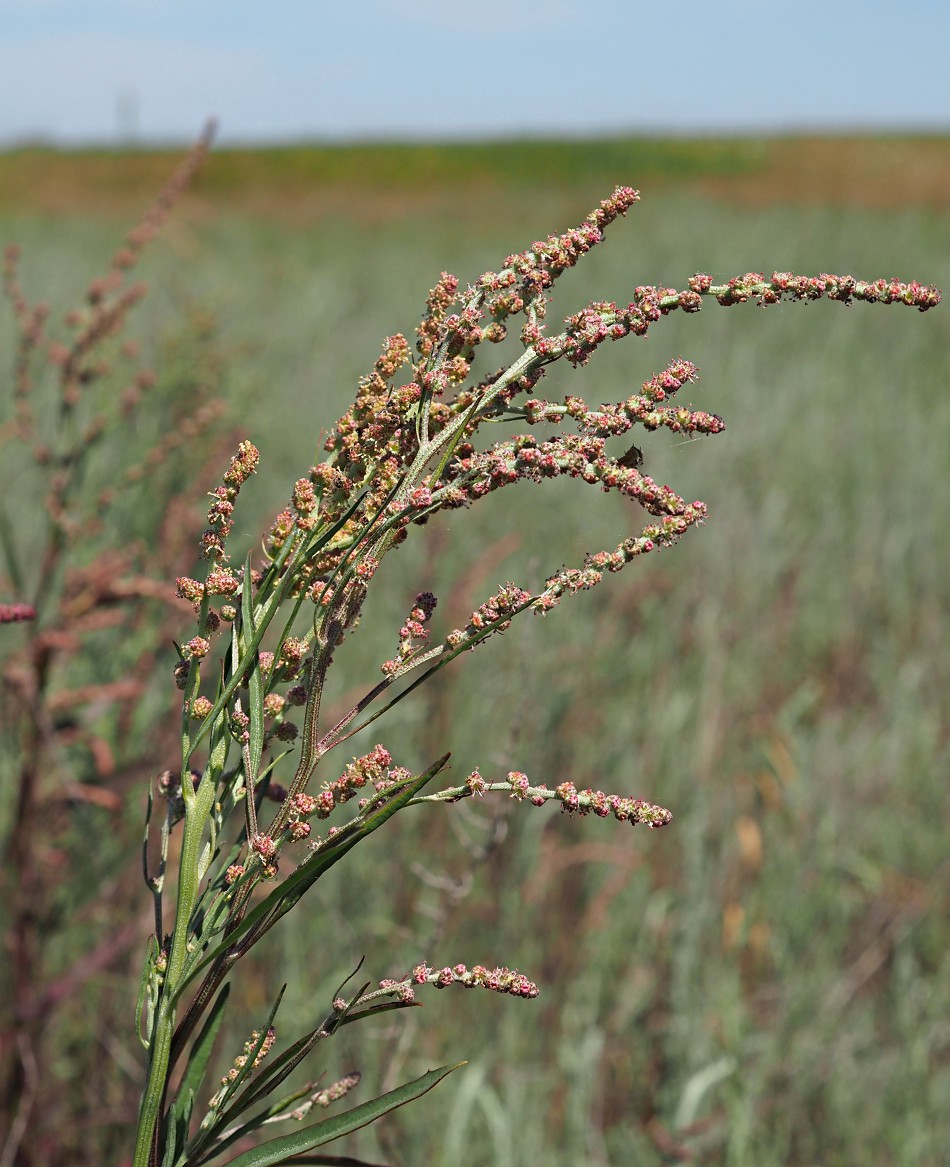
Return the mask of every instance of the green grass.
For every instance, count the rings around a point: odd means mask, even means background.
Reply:
[[[396,824],[366,844],[362,865],[338,875],[279,937],[279,952],[240,984],[257,1022],[275,985],[289,980],[280,1033],[288,1039],[323,1011],[328,994],[364,954],[367,977],[394,975],[417,961],[511,963],[543,985],[534,1003],[451,990],[425,998],[425,1009],[345,1035],[327,1074],[364,1069],[362,1095],[461,1056],[472,1066],[352,1145],[356,1154],[462,1167],[493,1163],[657,1165],[678,1161],[662,1148],[682,1144],[700,1162],[734,1166],[944,1164],[950,1135],[950,930],[947,923],[947,613],[950,609],[948,320],[944,307],[919,318],[905,309],[821,304],[761,310],[748,306],[661,321],[648,339],[610,347],[577,375],[558,367],[540,387],[549,398],[575,389],[594,401],[619,399],[678,353],[697,361],[704,375],[691,400],[727,418],[725,435],[689,444],[647,435],[641,442],[650,474],[711,506],[709,522],[673,551],[641,561],[543,620],[530,620],[456,664],[373,733],[410,767],[452,748],[454,775],[523,769],[533,778],[643,795],[674,810],[674,824],[658,834],[498,803],[439,809]],[[144,265],[153,290],[137,322],[146,349],[180,332],[183,303],[213,312],[234,416],[263,452],[236,529],[250,541],[306,467],[387,333],[412,329],[429,286],[443,268],[470,279],[532,239],[577,221],[609,188],[598,161],[583,199],[544,184],[545,145],[486,156],[520,181],[541,177],[529,200],[508,189],[486,206],[458,199],[442,218],[407,204],[371,223],[344,216],[302,228],[242,215],[173,225]],[[936,213],[793,208],[742,210],[682,195],[654,199],[644,181],[644,202],[557,292],[558,315],[594,298],[623,298],[635,285],[772,268],[899,276],[950,286],[950,222]],[[415,590],[436,590],[446,627],[459,621],[507,577],[526,584],[641,525],[629,507],[571,482],[496,494],[473,511],[431,523],[391,560],[361,632],[339,657],[336,702],[376,675]],[[2,235],[22,242],[27,289],[65,304],[112,249],[109,222],[17,216],[2,221]],[[412,173],[444,176],[455,164],[449,151],[432,171],[420,146]]]

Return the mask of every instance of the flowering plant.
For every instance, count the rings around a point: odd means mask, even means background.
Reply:
[[[413,349],[400,333],[387,338],[371,372],[360,380],[355,401],[325,441],[326,459],[300,478],[267,533],[263,560],[234,563],[228,544],[238,492],[258,465],[258,449],[243,441],[212,497],[201,552],[208,565],[202,578],[180,577],[177,592],[195,606],[197,632],[181,649],[175,677],[183,696],[181,773],[163,773],[157,789],[164,802],[160,857],[148,877],[154,898],[156,937],[149,950],[141,988],[142,1043],[150,1059],[134,1158],[135,1167],[197,1167],[283,1119],[300,1118],[348,1093],[360,1079],[353,1073],[320,1090],[312,1083],[265,1102],[314,1048],[348,1023],[409,1006],[425,984],[478,986],[529,998],[539,991],[525,975],[511,969],[419,964],[403,977],[334,993],[322,1024],[274,1053],[277,1001],[195,1123],[202,1080],[223,1020],[232,969],[333,865],[405,807],[446,803],[493,794],[655,828],[668,824],[671,812],[643,798],[584,789],[562,780],[552,788],[517,772],[489,781],[476,768],[464,781],[433,792],[428,787],[449,761],[446,753],[417,774],[398,764],[382,744],[327,777],[325,758],[455,658],[507,629],[524,613],[544,615],[575,593],[598,585],[641,555],[672,545],[707,515],[702,501],[688,502],[644,473],[637,445],[615,457],[607,444],[638,427],[692,436],[722,432],[723,418],[675,399],[698,375],[692,363],[678,358],[625,400],[592,408],[580,395],[553,402],[534,395],[547,367],[560,360],[583,367],[605,341],[641,336],[673,311],[697,312],[706,298],[723,305],[821,299],[906,304],[924,311],[940,301],[937,289],[895,280],[860,281],[850,277],[746,274],[719,285],[700,273],[683,289],[637,286],[628,305],[591,302],[550,333],[545,319],[552,284],[603,239],[607,227],[636,203],[637,191],[620,186],[574,230],[537,242],[464,288],[445,272],[431,291]],[[321,704],[329,668],[357,622],[381,559],[440,510],[468,507],[497,488],[565,476],[638,502],[649,518],[640,532],[551,574],[537,591],[506,582],[459,627],[431,637],[436,597],[420,592],[377,679],[343,716],[327,724]],[[245,1167],[291,1161],[423,1094],[456,1067],[450,1064],[337,1116],[272,1139],[228,1161]],[[171,934],[165,936],[164,880],[172,830],[184,822]],[[519,350],[491,372],[475,371],[485,345],[501,345],[520,316]],[[525,431],[487,444],[478,441],[487,422],[523,425]],[[530,432],[540,423],[560,431],[543,441]]]

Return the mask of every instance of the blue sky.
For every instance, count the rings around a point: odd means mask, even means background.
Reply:
[[[454,138],[519,134],[905,129],[950,131],[950,2],[925,2],[736,0],[670,0],[645,5],[634,0],[511,0],[510,4],[476,5],[444,0],[354,0],[340,4],[309,0],[84,0],[0,0],[0,146],[40,138],[59,143],[189,140],[209,114],[220,118],[222,142],[350,138]]]

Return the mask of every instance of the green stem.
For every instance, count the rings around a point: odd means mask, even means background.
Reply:
[[[162,999],[156,1012],[147,1084],[143,1094],[132,1167],[150,1167],[155,1134],[165,1093],[169,1059],[175,1027],[175,1008],[173,1003],[186,958],[191,917],[200,892],[202,843],[214,800],[215,784],[207,771],[197,790],[189,797],[185,797],[185,819],[179,868],[179,880],[175,928],[162,991]]]

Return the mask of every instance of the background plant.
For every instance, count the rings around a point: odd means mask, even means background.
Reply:
[[[803,423],[799,417],[797,424],[776,426],[770,421],[778,405],[778,399],[772,399],[768,405],[768,410],[756,415],[755,427],[761,426],[761,445],[763,450],[776,451],[783,454],[795,449],[795,458],[786,465],[785,482],[793,481],[796,474],[800,474],[804,477],[811,469],[811,460],[820,461],[820,452],[821,444],[824,439],[824,431],[816,432]],[[803,343],[799,323],[801,309],[797,309],[781,317],[776,323],[778,327],[766,322],[770,317],[764,317],[762,321],[755,321],[759,328],[766,331],[768,337],[772,363],[767,370],[769,376],[781,380],[782,374],[781,361],[786,342],[790,345],[789,353],[795,353],[796,366],[800,368],[808,346]],[[576,925],[582,929],[588,929],[586,933],[589,937],[600,934],[589,930],[589,926],[596,927],[592,918],[585,922],[584,913],[585,901],[592,908],[598,898],[603,903],[603,895],[589,898],[585,891],[593,891],[597,883],[597,872],[595,854],[597,845],[592,839],[588,850],[589,860],[582,860],[581,855],[584,844],[583,824],[574,824],[575,830],[564,836],[564,847],[569,848],[569,839],[578,838],[578,851],[575,863],[587,864],[586,868],[582,865],[573,869],[580,874],[586,871],[590,878],[586,879],[582,888],[576,879],[572,881],[571,906],[570,910]],[[573,749],[582,749],[584,735],[588,732],[585,727],[583,716],[578,712],[568,713],[566,727],[564,724],[564,706],[559,703],[558,690],[564,670],[562,657],[561,665],[545,670],[549,681],[546,687],[547,694],[554,697],[552,715],[562,721],[562,728],[568,732],[556,735],[561,744],[560,748],[562,755],[561,763],[555,758],[551,764],[553,769],[560,768],[563,763],[563,756]],[[604,683],[612,669],[616,668],[623,658],[615,659],[616,655],[610,642],[593,640],[583,632],[584,623],[576,619],[567,626],[562,623],[560,627],[568,634],[566,640],[562,640],[555,652],[560,654],[572,652],[570,645],[576,635],[578,645],[584,644],[584,659],[589,660],[589,649],[592,642],[596,647],[596,661],[604,670]],[[651,592],[652,587],[675,578],[677,573],[670,574],[670,569],[675,566],[675,560],[679,557],[673,557],[668,564],[665,559],[655,568],[651,568],[653,582],[645,592],[638,588],[641,612],[646,603],[646,613],[653,612],[657,615],[667,606],[675,610],[681,607],[667,590],[656,593]],[[671,697],[673,701],[669,708],[668,717],[674,715],[677,699],[682,703],[682,696],[678,696],[676,686],[672,687],[669,679],[664,677],[661,665],[659,673],[654,665],[648,665],[651,651],[649,647],[649,627],[640,623],[636,631],[637,646],[642,650],[635,655],[643,656],[642,667],[653,673],[653,686],[660,685],[665,694],[664,704],[668,705]],[[628,742],[626,759],[620,759],[620,765],[628,767],[632,764],[639,766],[643,751],[643,743],[646,743],[646,753],[650,752],[656,739],[649,735],[645,738],[641,737],[629,719],[633,711],[628,711],[624,736]],[[695,622],[688,617],[682,627],[682,636],[678,658],[681,668],[677,670],[683,678],[692,674],[693,644],[696,627]],[[646,944],[652,953],[651,966],[656,966],[659,987],[662,983],[664,954],[674,933],[662,930],[651,932]],[[748,383],[748,369],[736,368],[736,357],[733,351],[726,349],[716,355],[722,360],[723,367],[728,371],[724,378],[723,389],[725,393],[734,393],[734,384],[740,384],[743,378]],[[706,738],[706,752],[704,756],[704,766],[712,765],[710,752],[723,748],[716,745],[716,736],[709,737],[709,727],[718,724],[718,717],[712,707],[708,705],[700,720],[700,724],[706,727],[704,731]],[[898,333],[888,333],[889,324],[879,324],[874,327],[874,336],[869,343],[868,332],[858,332],[862,337],[862,342],[872,351],[886,353],[887,335],[896,336]],[[742,481],[743,475],[742,449],[740,448],[738,461],[734,451],[729,457],[728,466],[721,463],[714,463],[724,470],[728,469],[729,473],[720,475],[724,482],[730,478]],[[538,742],[554,742],[556,736],[549,733],[546,717],[539,718],[538,713],[541,707],[539,703],[535,703],[530,724],[532,729],[537,725]],[[691,467],[699,462],[695,457],[694,451],[687,449],[686,453],[674,447],[670,456],[678,466],[680,474],[691,472]],[[713,839],[721,838],[725,841],[735,837],[731,832],[728,819],[720,821],[719,825],[710,819],[708,825],[710,846]],[[865,449],[873,448],[873,429],[867,430],[861,428],[861,420],[864,416],[864,409],[851,418],[849,432],[853,434],[857,425]],[[752,335],[742,331],[744,327],[741,319],[729,320],[729,331],[738,330],[744,338],[742,347],[745,352],[762,352],[761,347],[756,349]],[[548,830],[545,834],[545,849],[542,853],[547,855],[544,865],[548,871],[554,870],[550,864],[558,862],[557,857],[558,853],[557,845],[552,852],[551,846],[559,835]],[[838,329],[834,338],[835,345],[844,342],[845,335],[853,329],[860,330],[861,325],[856,317],[847,321],[840,325],[833,326],[831,322],[826,326],[833,330]],[[630,610],[613,603],[611,607],[611,620],[618,622],[620,627],[630,627]],[[688,955],[692,948],[688,937],[680,932],[680,939],[677,945],[678,957],[682,963],[688,962]],[[631,930],[637,930],[637,935],[640,935],[636,922],[639,913],[627,912],[623,914],[625,933],[629,936]],[[533,862],[532,857],[537,858],[537,843],[541,842],[540,837],[532,834],[525,841],[528,845],[526,859],[529,863]],[[683,1023],[686,1030],[691,1026],[691,1041],[695,1047],[697,1034],[706,1032],[701,1024],[696,1028],[695,1014],[687,1010],[690,1020],[689,1024]],[[515,1031],[515,1022],[508,1022],[500,1036],[509,1051],[514,1051],[511,1041]],[[638,895],[642,893],[641,881],[635,874],[631,877],[628,867],[624,870],[630,890]],[[681,988],[678,992],[678,1001],[688,1003],[691,990],[689,978],[679,980]],[[512,888],[520,885],[516,872],[510,870],[505,880],[497,886],[503,893],[506,887]],[[717,797],[713,803],[719,807],[718,814],[726,813],[726,807],[722,804],[729,796],[729,787],[717,791]],[[656,451],[649,445],[646,449],[649,469],[665,455],[665,451]],[[715,624],[705,628],[703,644],[715,646],[717,633]],[[491,1079],[486,1079],[483,1072],[480,1080],[486,1089],[481,1090],[481,1099],[495,1097],[499,1096],[493,1093],[490,1085]],[[675,920],[675,916],[665,915],[656,907],[652,916],[654,929],[659,922]],[[682,802],[688,803],[694,798],[689,790],[681,790],[676,800],[670,799],[678,808]],[[709,337],[708,330],[705,334],[703,320],[694,322],[694,329],[697,333],[697,338],[700,344],[704,344],[704,336]],[[571,967],[571,955],[562,949],[558,953],[558,960],[562,969]],[[827,351],[819,354],[819,368],[823,362],[835,360],[834,347],[830,345]],[[539,642],[533,646],[534,654],[554,664],[557,658],[544,655],[543,646]],[[771,511],[758,515],[760,530],[768,531]],[[903,414],[906,426],[910,421],[915,415],[912,402],[906,402]],[[637,1048],[646,1053],[650,1049],[659,1049],[660,1037],[658,1033],[655,1042],[651,1040],[645,1049],[642,1042],[637,1042]],[[612,860],[619,864],[624,863],[624,847],[611,849]],[[609,700],[613,691],[613,685],[605,687],[601,684],[599,692],[601,702]],[[667,845],[664,836],[657,836],[661,850],[657,853],[656,848],[651,848],[651,853],[660,855],[659,863],[663,864],[662,856]],[[520,884],[525,890],[525,894],[537,895],[539,890],[537,884],[532,891],[530,880],[522,879]],[[658,1002],[653,1006],[654,1016],[658,1007],[662,1010],[667,993],[658,987]],[[762,228],[763,234],[768,230],[774,230],[776,216],[765,215],[766,222]],[[482,1106],[468,1111],[469,1117],[466,1121],[470,1128],[473,1116],[476,1121],[476,1132],[478,1116],[484,1106],[484,1102]],[[629,757],[629,743],[631,739],[641,743],[636,752],[636,761]],[[716,1128],[715,1124],[712,1128],[707,1126],[705,1137],[698,1131],[689,1137],[695,1140],[704,1137],[709,1138]],[[525,951],[525,941],[531,938],[524,936],[517,939],[513,933],[509,938],[512,942],[521,946],[521,951]],[[926,546],[922,545],[921,550],[924,554],[923,558],[918,557],[916,561],[916,570],[921,570],[926,560]],[[563,1113],[554,1121],[571,1123],[572,1106],[567,1113]],[[703,461],[716,458],[715,443],[712,443],[704,457]],[[536,753],[536,747],[529,741],[523,741],[521,748]],[[817,639],[807,650],[812,653],[821,650],[821,642]],[[432,726],[427,719],[418,727],[428,733],[432,733]],[[678,737],[666,738],[668,751],[674,749]],[[766,848],[766,856],[774,860],[778,853],[773,845],[771,849]],[[682,233],[684,221],[681,207],[678,219],[678,234]],[[714,906],[712,911],[705,914],[713,923],[719,919]],[[556,906],[560,913],[560,918],[563,922],[566,905],[562,902]],[[460,606],[463,617],[475,605],[465,605],[463,601]],[[883,459],[873,457],[868,459],[873,468],[880,465]],[[470,663],[476,671],[482,667],[477,655]],[[821,566],[812,559],[815,569],[816,578],[822,577]],[[834,417],[834,402],[826,401],[821,404],[826,409],[831,410]],[[436,539],[441,537],[439,530],[430,526],[427,534],[433,534]],[[562,635],[557,632],[558,624],[545,631],[554,636]],[[465,690],[461,689],[458,694],[463,707],[466,702]],[[671,768],[664,766],[664,770],[671,775],[677,771],[676,764]],[[596,524],[597,520],[593,513],[587,517],[588,524]],[[699,598],[704,598],[708,609],[710,600],[704,589]],[[467,1000],[455,1006],[455,1010],[467,1008]],[[763,480],[759,474],[751,473],[749,477],[760,482]],[[581,612],[584,601],[580,599],[574,612]],[[526,525],[522,528],[526,535],[536,529]],[[791,336],[788,342],[779,340],[780,335],[784,336],[791,332]],[[892,491],[892,498],[900,497],[900,488],[895,485],[896,494]],[[734,401],[732,409],[723,411],[735,415],[737,406]],[[671,318],[667,323],[670,328],[675,329],[675,318]],[[919,448],[926,450],[926,435],[922,433],[921,438],[924,444]],[[519,955],[519,963],[527,967],[528,961]],[[826,604],[834,604],[834,596],[826,597]],[[581,981],[572,978],[572,983],[576,983],[579,992],[581,989]],[[906,357],[907,350],[914,348],[909,340],[904,350]],[[782,560],[785,552],[775,554],[776,561]],[[382,853],[376,851],[376,862],[383,860]],[[656,869],[657,878],[662,878],[662,866]],[[669,1048],[670,1039],[674,1036],[671,1031],[665,1039]],[[733,583],[729,585],[732,596],[737,594]],[[596,1023],[593,1028],[588,1028],[588,1033],[597,1034]],[[609,376],[609,353],[604,353],[606,360]],[[696,907],[697,917],[702,915],[701,905]],[[743,664],[748,668],[752,662],[746,657]],[[708,207],[706,213],[713,213],[723,219],[720,211],[709,212]],[[712,658],[722,660],[714,650],[711,654]],[[826,806],[826,813],[833,813],[834,807]],[[918,587],[917,591],[927,593],[927,587]],[[855,363],[852,355],[848,359],[853,369]],[[708,368],[711,364],[711,360],[707,357],[704,362]],[[734,440],[735,426],[730,431],[730,437]],[[767,494],[774,495],[778,493],[773,487]],[[796,735],[801,732],[801,722],[795,730]],[[570,850],[565,849],[563,858],[567,859]],[[642,951],[645,938],[641,938],[639,945]],[[660,262],[655,266],[662,271],[662,256]],[[549,525],[548,530],[544,532],[546,538],[552,531]],[[477,513],[473,512],[471,518],[477,522]],[[516,821],[511,829],[515,831],[519,829]],[[790,524],[785,523],[786,539]],[[499,555],[504,553],[502,547],[495,552]],[[465,736],[466,731],[460,726],[461,736]],[[541,521],[539,525],[543,528],[544,516],[540,516]],[[904,231],[904,243],[908,238],[908,232]],[[579,1111],[584,1108],[579,1102],[576,1107]],[[594,971],[589,969],[586,975],[590,977]],[[511,855],[511,849],[506,849],[505,855]],[[629,664],[621,664],[621,668],[629,668]],[[525,1087],[531,1089],[536,1088],[529,1083]],[[360,644],[358,640],[353,642],[355,648]],[[789,390],[785,389],[785,396],[789,398]],[[907,360],[915,359],[912,352]],[[385,280],[381,285],[381,292],[385,287]],[[821,846],[819,839],[813,846]],[[723,543],[717,541],[717,546],[721,548]],[[608,765],[614,765],[614,761],[608,760]],[[579,1084],[582,1080],[579,1075],[576,1080]],[[581,828],[581,834],[577,835],[577,828]],[[635,1068],[631,1066],[631,1074],[635,1073]],[[694,546],[705,541],[695,541]],[[792,628],[796,627],[797,621],[791,624]],[[878,349],[878,340],[883,348]],[[729,894],[728,889],[724,889],[724,894]],[[629,1135],[630,1131],[628,1126],[625,1131]],[[913,243],[913,232],[909,238]],[[894,581],[901,580],[899,574]],[[568,760],[568,766],[575,765]],[[465,807],[459,807],[455,810],[461,810]],[[846,453],[850,446],[845,446]],[[514,631],[509,636],[517,635]],[[609,976],[608,981],[604,982],[605,986],[609,983]],[[640,868],[641,875],[645,869]],[[552,911],[556,905],[551,904]],[[730,674],[726,674],[727,682]],[[572,697],[576,701],[576,693]],[[517,918],[515,913],[511,919]],[[458,600],[463,600],[460,594]],[[657,661],[663,661],[660,656]],[[721,510],[722,503],[717,509]],[[676,724],[674,719],[671,726]],[[601,830],[599,837],[603,837]],[[860,465],[864,466],[863,459]],[[543,764],[548,765],[550,760]],[[674,1085],[675,1080],[669,1083]],[[722,1122],[718,1119],[717,1125]],[[497,1124],[494,1130],[498,1131]],[[686,689],[679,692],[685,693]],[[522,735],[526,732],[523,728]],[[689,572],[685,578],[689,578]],[[487,504],[484,509],[488,510]],[[696,329],[697,323],[700,327]],[[932,331],[928,335],[933,335]]]
[[[19,249],[8,245],[4,261],[4,291],[12,312],[13,340],[2,430],[5,493],[0,514],[4,569],[3,752],[3,862],[0,884],[6,948],[0,1010],[3,1164],[68,1158],[76,1149],[68,1135],[59,1144],[45,1145],[43,1128],[65,1131],[108,1113],[123,1090],[95,1070],[113,1037],[108,1025],[90,1042],[88,1016],[100,1012],[104,972],[121,966],[140,939],[129,871],[135,871],[128,798],[161,757],[177,751],[157,664],[182,616],[166,584],[200,518],[192,499],[222,441],[221,362],[210,321],[198,317],[161,345],[162,374],[143,366],[139,343],[126,335],[130,316],[146,294],[145,284],[130,282],[141,256],[202,160],[208,142],[202,141],[176,172],[100,276],[89,282],[82,303],[57,322],[47,301],[31,302],[19,276]],[[91,1089],[63,1095],[54,1069]],[[187,368],[175,358],[183,343],[190,349]]]

